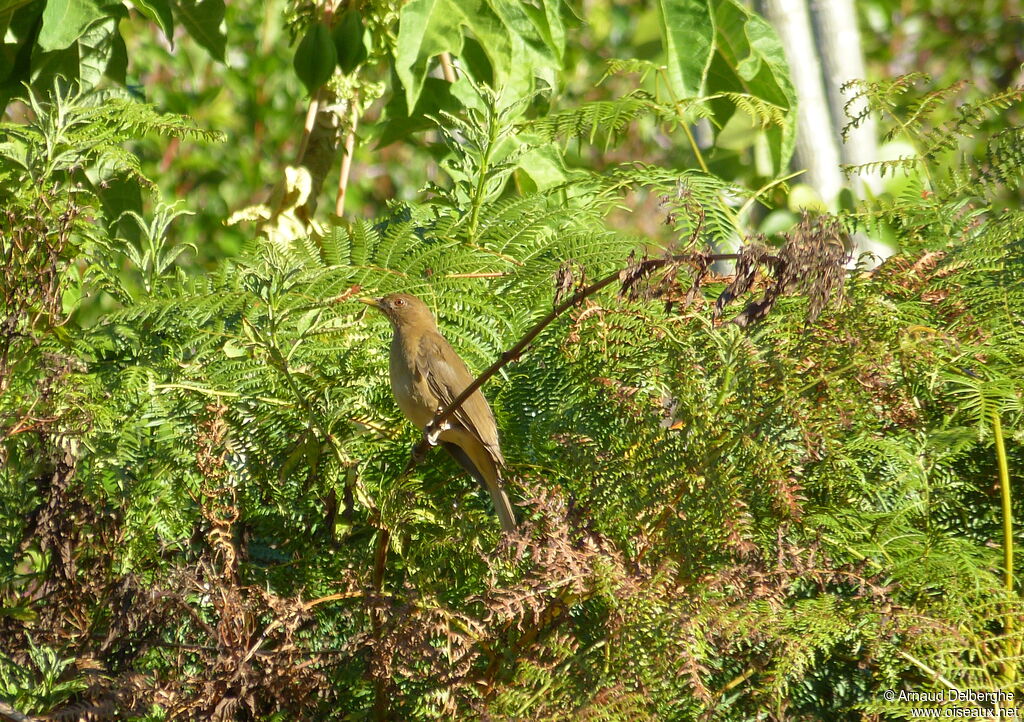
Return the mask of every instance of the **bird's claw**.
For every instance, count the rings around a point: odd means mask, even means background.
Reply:
[[[429,424],[425,430],[427,442],[432,446],[437,446],[439,442],[439,435],[451,427],[447,422],[443,422],[439,425]]]

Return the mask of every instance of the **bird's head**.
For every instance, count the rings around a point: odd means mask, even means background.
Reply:
[[[398,293],[375,298],[360,298],[359,301],[375,308],[383,313],[388,319],[396,330],[413,327],[425,326],[430,329],[435,327],[435,322],[429,307],[420,299],[410,294]]]

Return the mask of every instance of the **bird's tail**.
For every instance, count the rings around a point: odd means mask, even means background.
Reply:
[[[496,466],[492,464],[485,470],[479,470],[462,448],[451,442],[440,443],[462,467],[483,487],[489,492],[502,528],[506,532],[513,532],[517,530],[517,525],[512,505],[507,494],[504,489]],[[491,471],[492,479],[485,478]]]
[[[502,488],[500,478],[495,481],[489,483],[485,480],[485,485],[490,493],[492,499],[503,530],[506,532],[515,532],[517,527],[514,514],[511,503],[503,487]]]

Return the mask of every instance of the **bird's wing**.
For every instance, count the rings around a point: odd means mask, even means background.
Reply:
[[[416,363],[418,373],[424,378],[441,407],[447,407],[474,379],[465,364],[450,345],[439,333],[429,333],[422,336]],[[496,425],[492,411],[482,393],[478,390],[462,403],[450,419],[456,421],[479,439],[500,467],[505,463],[500,450]]]

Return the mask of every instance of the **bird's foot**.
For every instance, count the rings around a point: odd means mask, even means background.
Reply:
[[[425,430],[426,439],[431,446],[437,446],[439,442],[439,435],[452,427],[446,422],[442,422],[441,424],[436,426],[432,423],[427,426]]]

